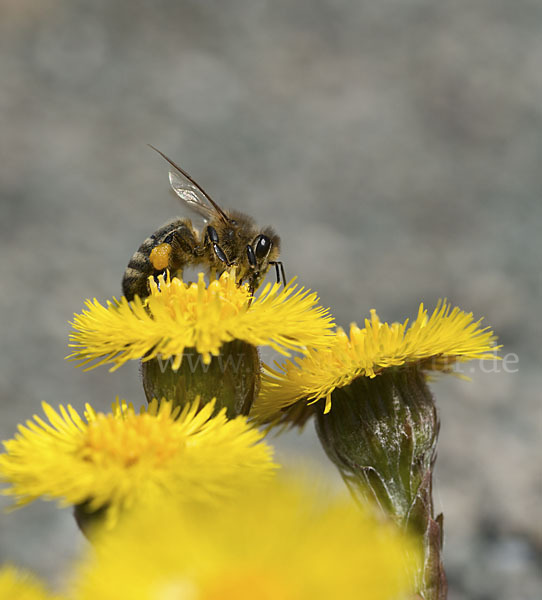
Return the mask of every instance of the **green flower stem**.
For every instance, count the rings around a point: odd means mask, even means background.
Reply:
[[[354,496],[364,502],[372,502],[383,512],[419,539],[423,547],[424,565],[417,582],[418,591],[425,600],[444,600],[448,589],[440,555],[442,544],[442,515],[434,518],[432,495],[432,473],[439,428],[439,423],[435,404],[422,372],[415,367],[389,368],[375,378],[359,377],[348,386],[333,391],[331,411],[325,415],[322,408],[316,411],[316,429],[322,444],[329,458],[334,462]]]
[[[234,418],[240,415],[247,415],[259,390],[260,384],[260,361],[257,348],[239,339],[222,345],[219,356],[212,356],[210,364],[204,364],[202,356],[193,349],[186,349],[180,366],[176,371],[171,368],[172,361],[157,358],[142,362],[142,374],[144,391],[149,402],[154,398],[160,399],[166,398],[181,406],[192,402],[198,395],[204,403],[216,397],[216,412],[226,406],[228,418]]]

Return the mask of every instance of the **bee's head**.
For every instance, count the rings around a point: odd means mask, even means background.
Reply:
[[[270,228],[259,229],[251,218],[241,213],[230,212],[224,222],[218,219],[211,221],[207,227],[205,237],[211,251],[210,258],[212,267],[219,273],[229,266],[237,266],[236,277],[238,285],[247,282],[252,293],[259,287],[271,265],[274,265],[277,271],[277,281],[280,274],[285,280],[284,271],[281,264],[277,262],[280,250],[280,237]]]
[[[275,264],[280,252],[280,238],[272,229],[266,228],[256,235],[252,241],[246,245],[245,254],[242,262],[246,264],[242,274],[242,279],[248,281],[252,293],[258,288],[269,269],[270,265]]]

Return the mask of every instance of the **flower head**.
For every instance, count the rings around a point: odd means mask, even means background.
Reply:
[[[456,307],[452,309],[446,301],[440,301],[430,317],[421,303],[417,318],[409,325],[408,319],[401,323],[382,323],[373,309],[363,329],[352,323],[349,336],[339,327],[332,345],[328,348],[311,350],[307,356],[288,361],[275,369],[267,366],[262,383],[262,390],[253,410],[254,417],[265,421],[276,417],[281,410],[301,400],[310,404],[325,398],[325,413],[331,409],[331,394],[335,389],[345,387],[358,377],[374,378],[388,368],[416,364],[423,370],[451,371],[455,363],[475,359],[493,359],[496,348],[494,333],[487,327],[482,329],[480,320],[474,322],[472,313],[465,313]]]
[[[324,499],[322,493],[301,486],[275,482],[215,511],[185,512],[168,502],[161,510],[132,513],[117,529],[114,536],[99,536],[94,547],[95,552],[79,573],[77,593],[81,600],[100,598],[104,600],[119,598],[119,594],[132,600],[150,600],[156,598],[175,598],[181,600],[305,600],[352,599],[383,600],[407,597],[414,558],[412,547],[394,528],[373,520],[349,498]]]
[[[34,575],[11,566],[7,565],[0,568],[0,599],[4,600],[60,600],[60,596],[54,596],[46,591],[45,587]]]
[[[19,426],[19,432],[14,439],[4,442],[6,452],[0,455],[0,479],[12,485],[2,492],[15,497],[19,506],[40,497],[58,500],[62,506],[86,504],[90,512],[106,508],[109,525],[114,524],[120,510],[149,500],[159,493],[168,492],[181,502],[199,501],[208,502],[237,492],[271,474],[275,467],[271,460],[271,448],[260,441],[263,435],[248,426],[244,417],[227,421],[224,409],[212,418],[214,403],[209,403],[199,408],[197,403],[173,410],[171,403],[153,401],[148,408],[137,415],[132,406],[117,401],[111,414],[96,413],[88,404],[84,419],[70,406],[60,406],[58,412],[44,402],[42,406],[49,423],[36,416],[24,426]]]
[[[217,356],[223,343],[238,339],[253,345],[267,345],[288,356],[288,350],[301,350],[306,346],[319,347],[327,345],[333,323],[329,311],[317,306],[317,295],[291,284],[281,290],[278,284],[265,286],[261,294],[252,302],[247,286],[237,286],[234,273],[227,272],[207,286],[201,273],[198,283],[187,284],[176,278],[166,280],[160,275],[158,284],[150,280],[151,294],[143,301],[137,297],[130,303],[124,298],[104,306],[95,299],[86,303],[87,309],[75,316],[73,324],[75,332],[71,336],[71,347],[76,350],[69,358],[87,364],[97,360],[92,366],[108,363],[113,363],[112,371],[131,359],[150,360],[158,356],[164,359],[173,358],[172,368],[177,369],[181,363],[184,350],[194,347],[208,365],[212,356]]]

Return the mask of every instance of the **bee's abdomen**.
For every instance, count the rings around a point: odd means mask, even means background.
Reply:
[[[148,238],[133,255],[125,271],[122,282],[122,287],[123,295],[130,301],[137,295],[144,297],[148,295],[148,285],[147,278],[153,274],[154,270],[149,258],[153,243],[150,237]]]
[[[123,295],[131,302],[136,294],[143,298],[149,294],[148,277],[155,275],[163,271],[155,269],[150,260],[150,256],[153,249],[173,236],[176,242],[175,247],[176,251],[172,253],[172,263],[168,267],[173,271],[183,267],[183,263],[187,262],[197,243],[194,231],[190,222],[184,219],[176,219],[167,223],[145,240],[131,258],[125,271],[122,282]]]

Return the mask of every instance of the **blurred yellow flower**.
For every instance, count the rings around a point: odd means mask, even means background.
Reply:
[[[157,509],[132,513],[121,523],[113,535],[98,535],[90,555],[81,567],[75,584],[77,597],[83,600],[129,598],[133,600],[149,600],[172,598],[180,600],[329,600],[334,597],[343,600],[395,600],[409,597],[417,555],[412,545],[389,525],[372,519],[349,497],[328,498],[318,489],[276,482],[249,493],[234,503],[227,503],[217,510],[182,511],[170,501],[164,501]]]
[[[71,406],[59,406],[59,413],[43,402],[43,408],[49,424],[37,416],[20,428],[14,439],[4,442],[5,452],[0,455],[0,480],[11,485],[1,493],[16,497],[19,506],[41,497],[47,500],[58,500],[62,506],[86,503],[89,513],[104,507],[110,527],[116,522],[119,511],[150,500],[156,494],[169,493],[179,502],[214,502],[221,498],[240,492],[245,488],[271,475],[274,471],[271,447],[261,442],[262,434],[248,426],[245,418],[226,420],[225,409],[213,416],[214,402],[207,403],[198,411],[198,403],[172,409],[171,403],[154,401],[137,415],[132,406],[117,401],[112,414],[97,413],[88,405],[83,420]]]
[[[401,323],[382,323],[374,310],[371,310],[371,319],[366,319],[364,329],[352,323],[349,336],[339,327],[332,345],[328,348],[311,350],[308,355],[275,367],[266,367],[263,375],[261,392],[254,406],[252,415],[259,420],[266,421],[276,419],[279,412],[301,400],[309,404],[325,399],[325,413],[331,409],[331,393],[337,388],[345,387],[358,377],[374,378],[388,368],[417,364],[421,370],[451,371],[454,363],[477,359],[495,359],[495,336],[489,327],[482,328],[480,320],[474,321],[472,313],[466,313],[456,307],[452,308],[445,300],[439,302],[430,317],[422,302],[417,317],[410,325],[408,319]]]
[[[47,592],[45,586],[32,574],[9,565],[5,565],[0,570],[0,600],[61,600],[60,596],[54,595]]]
[[[138,359],[149,360],[158,356],[164,359],[173,358],[172,368],[176,370],[181,363],[184,349],[195,348],[207,365],[219,353],[221,345],[235,339],[242,340],[252,345],[267,345],[287,356],[289,350],[302,350],[305,346],[320,347],[328,344],[334,322],[328,310],[317,305],[317,295],[291,284],[281,289],[279,284],[268,284],[257,298],[250,303],[251,296],[246,286],[237,286],[234,273],[227,272],[207,286],[201,273],[198,283],[188,284],[176,278],[166,280],[160,275],[158,285],[150,278],[151,293],[143,302],[137,297],[130,304],[124,297],[120,301],[108,302],[105,307],[95,299],[86,303],[87,309],[74,318],[70,345],[76,351],[67,358],[86,364],[96,361],[90,368],[111,362],[113,371],[129,360]]]

